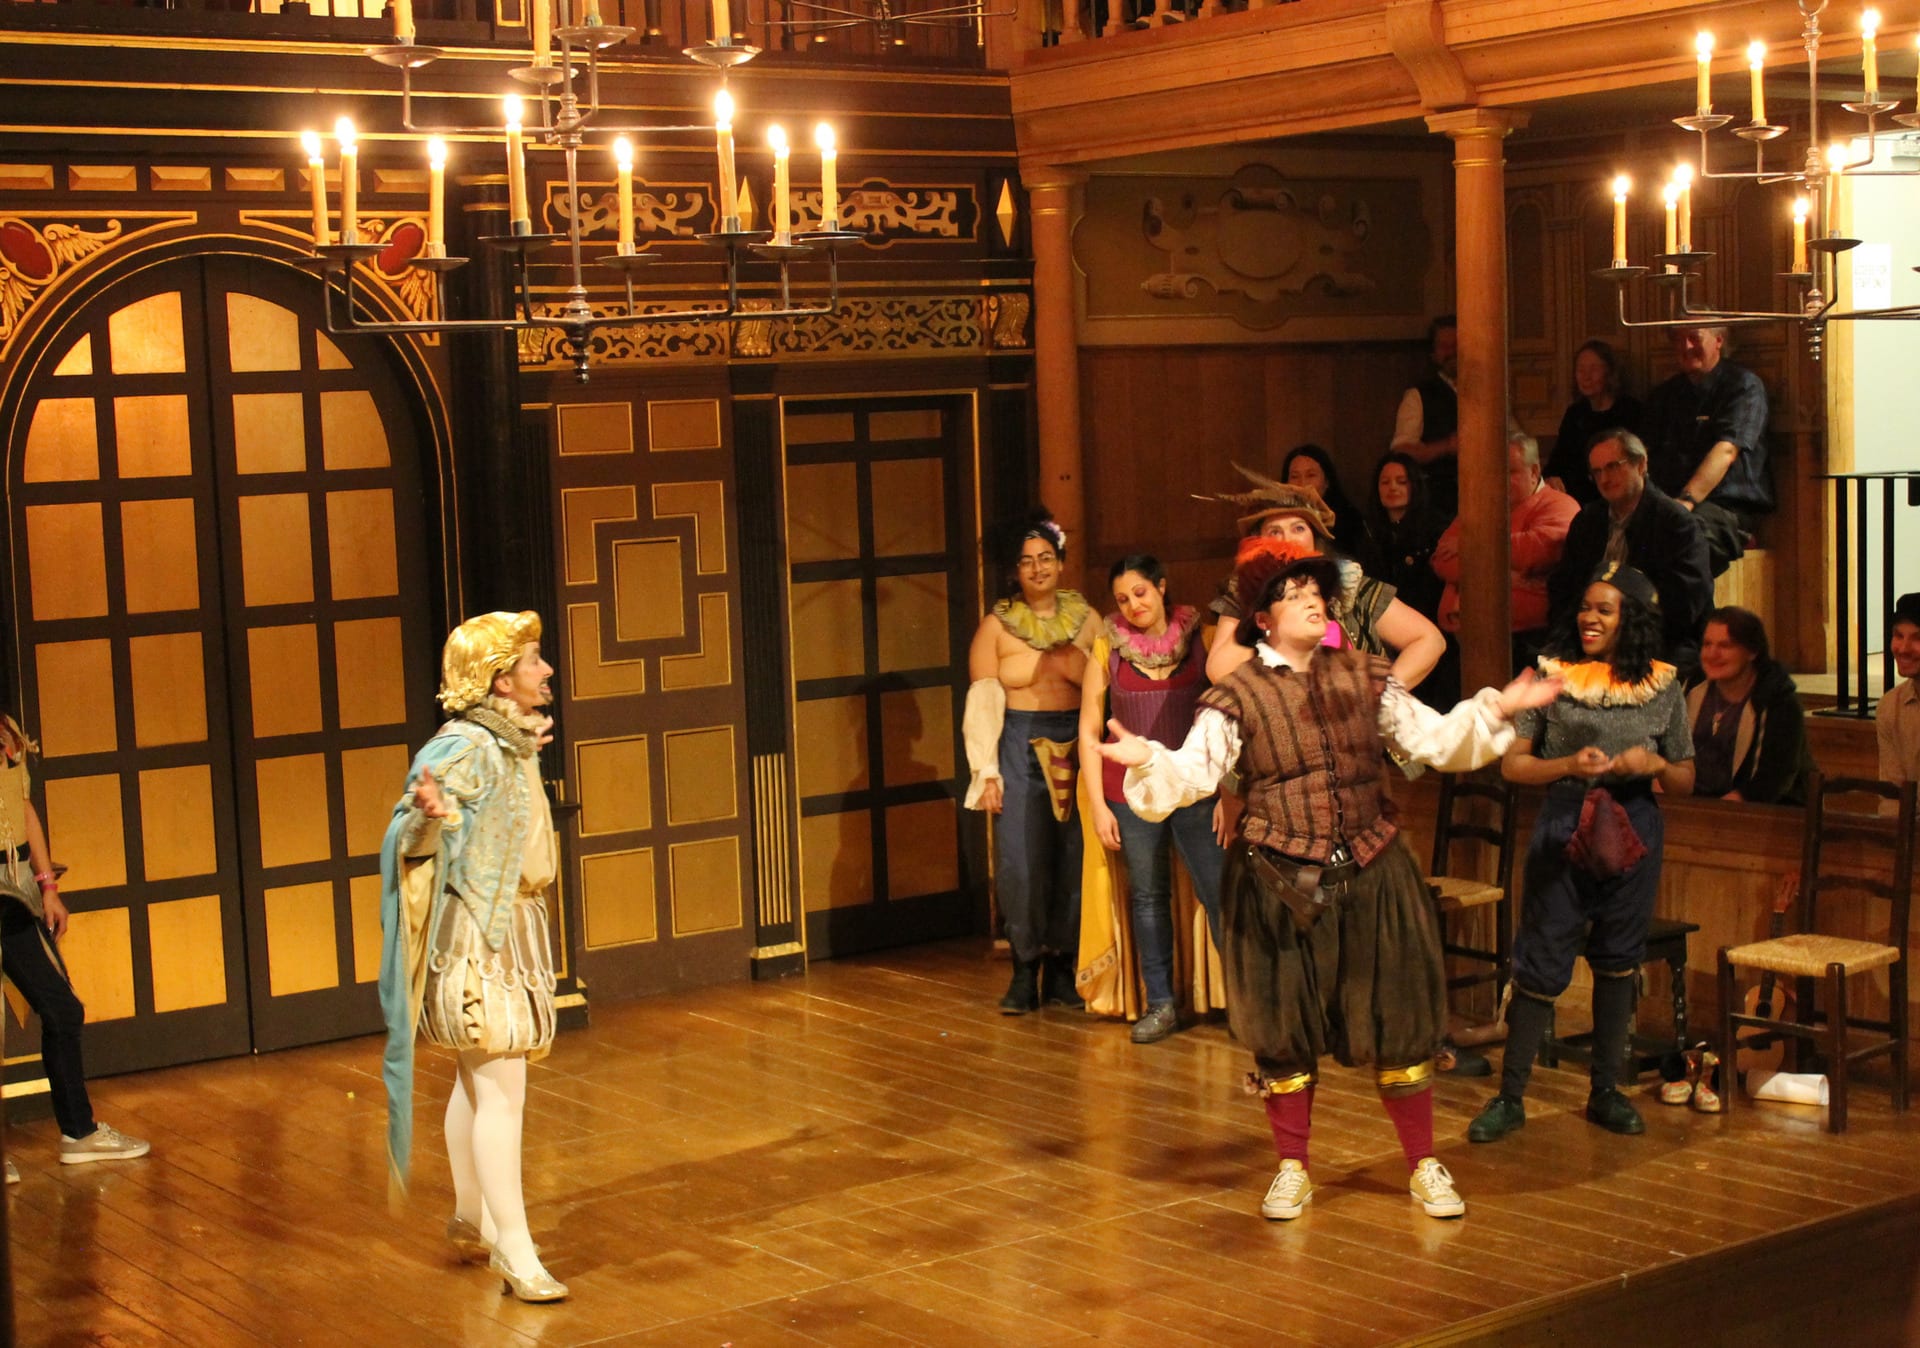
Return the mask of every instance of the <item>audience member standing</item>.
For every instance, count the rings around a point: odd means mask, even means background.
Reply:
[[[1548,579],[1550,624],[1570,616],[1584,592],[1588,578],[1607,561],[1629,565],[1646,575],[1658,590],[1667,659],[1686,674],[1696,668],[1699,638],[1705,613],[1712,607],[1713,587],[1706,540],[1698,520],[1648,479],[1648,450],[1632,432],[1605,433],[1589,450],[1589,470],[1602,498],[1581,510],[1569,527],[1561,560]]]
[[[1656,388],[1649,398],[1644,427],[1653,482],[1699,519],[1708,542],[1712,576],[1717,576],[1744,553],[1756,518],[1774,510],[1764,438],[1769,409],[1765,387],[1751,371],[1726,358],[1726,327],[1674,329],[1670,334],[1679,372]]]
[[[1542,480],[1537,440],[1519,432],[1508,440],[1509,559],[1511,580],[1510,626],[1514,636],[1514,668],[1530,667],[1549,621],[1548,578],[1562,557],[1569,529],[1581,507],[1570,497]],[[1432,556],[1432,569],[1444,585],[1437,614],[1440,627],[1451,635],[1460,630],[1461,531],[1457,518],[1442,534]]]
[[[1421,382],[1406,390],[1399,405],[1391,449],[1407,453],[1425,470],[1434,511],[1449,520],[1458,509],[1458,406],[1457,387],[1458,363],[1458,329],[1454,315],[1437,316],[1429,325],[1428,338],[1432,370]]]
[[[1899,597],[1890,620],[1889,645],[1897,673],[1904,681],[1886,691],[1875,708],[1880,779],[1898,784],[1920,780],[1920,591]]]
[[[1577,395],[1565,411],[1544,473],[1550,485],[1564,492],[1582,506],[1598,499],[1599,494],[1587,470],[1586,452],[1595,435],[1604,430],[1625,429],[1641,433],[1645,410],[1639,400],[1624,392],[1619,357],[1610,343],[1598,339],[1585,342],[1576,353],[1572,374]]]

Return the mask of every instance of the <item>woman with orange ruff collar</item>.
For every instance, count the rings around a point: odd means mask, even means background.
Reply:
[[[1233,588],[1246,604],[1236,638],[1254,654],[1202,697],[1192,730],[1176,750],[1142,739],[1111,722],[1116,743],[1101,746],[1103,756],[1128,768],[1123,787],[1129,807],[1152,820],[1211,794],[1236,762],[1248,801],[1227,854],[1221,896],[1229,1012],[1234,1033],[1256,1056],[1249,1086],[1263,1097],[1281,1165],[1260,1210],[1273,1221],[1299,1217],[1312,1196],[1307,1150],[1318,1061],[1328,1054],[1345,1066],[1370,1066],[1412,1172],[1408,1191],[1431,1217],[1459,1217],[1466,1206],[1433,1150],[1431,1061],[1444,1024],[1445,980],[1439,934],[1423,876],[1394,824],[1383,786],[1385,745],[1404,763],[1462,772],[1492,762],[1513,740],[1512,717],[1558,696],[1558,682],[1524,676],[1502,691],[1484,690],[1443,716],[1416,701],[1394,677],[1377,693],[1366,655],[1348,645],[1328,646],[1330,609],[1342,598],[1342,571],[1333,560],[1279,540],[1254,538],[1242,543]]]

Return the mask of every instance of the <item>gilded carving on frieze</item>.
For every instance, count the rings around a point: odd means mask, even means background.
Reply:
[[[634,229],[637,242],[643,243],[650,239],[694,239],[699,233],[714,228],[711,198],[704,184],[646,184],[634,183]],[[618,236],[618,199],[612,183],[583,183],[576,199],[569,199],[564,183],[549,183],[543,211],[545,229],[564,234],[574,216],[579,217],[582,239],[603,237],[612,242]]]
[[[840,191],[838,228],[866,233],[870,247],[899,241],[971,243],[977,238],[979,211],[972,187],[963,184],[897,185],[881,180],[870,180]],[[701,183],[636,184],[634,200],[636,240],[691,240],[715,227],[711,191]],[[577,197],[570,200],[564,183],[548,183],[542,208],[543,228],[564,234],[577,213],[583,240],[612,242],[618,231],[618,205],[613,182],[582,182]],[[798,187],[790,195],[797,230],[819,229],[823,194],[818,187]]]
[[[1367,201],[1329,191],[1305,192],[1286,186],[1255,187],[1234,185],[1209,202],[1189,193],[1176,200],[1149,197],[1143,208],[1142,229],[1151,246],[1167,255],[1166,269],[1143,279],[1141,289],[1158,298],[1195,299],[1205,285],[1221,296],[1238,292],[1261,304],[1270,304],[1284,294],[1301,294],[1317,284],[1330,296],[1356,295],[1374,290],[1378,284],[1369,271],[1364,247],[1373,227]]]
[[[724,359],[728,354],[727,324],[682,322],[650,324],[641,322],[629,327],[596,329],[591,338],[592,358],[598,363],[629,363],[681,359]],[[566,332],[558,328],[542,328],[523,330],[518,335],[519,363],[523,366],[555,366],[572,363]],[[603,304],[591,306],[596,316],[624,312],[625,305]],[[562,317],[562,305],[535,305],[536,312],[546,317]],[[650,307],[657,312],[676,311],[684,306],[662,303]]]
[[[733,355],[744,358],[764,358],[772,355],[774,319],[751,319],[734,324]],[[771,300],[744,300],[740,307],[746,311],[768,311],[774,307]]]
[[[992,327],[992,346],[997,349],[1024,349],[1028,344],[1026,330],[1031,308],[1031,297],[1024,292],[1002,292],[987,297],[988,312]]]
[[[55,220],[38,226],[16,216],[0,216],[0,347],[10,340],[22,318],[41,294],[77,262],[108,247],[122,236],[121,222],[109,219],[98,229]]]
[[[773,339],[775,351],[781,354],[816,354],[830,352],[921,352],[982,349],[987,341],[986,302],[979,297],[928,297],[896,300],[867,299],[843,300],[840,309],[828,315],[784,321],[776,325]]]

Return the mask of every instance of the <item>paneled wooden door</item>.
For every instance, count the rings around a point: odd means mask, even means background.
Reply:
[[[964,886],[956,781],[968,646],[978,609],[974,566],[976,409],[971,395],[784,400],[782,411],[794,688],[794,737],[801,820],[801,874],[808,954],[818,958],[963,933],[972,923]]]
[[[431,728],[432,633],[415,419],[385,351],[375,343],[338,346],[323,333],[312,280],[270,264],[220,256],[176,261],[143,272],[107,292],[64,330],[54,357],[29,385],[11,455],[14,603],[24,713],[42,741],[47,823],[75,919],[63,950],[89,1013],[90,1067],[110,1072],[314,1041],[375,1029],[379,936],[377,850],[410,750]]]

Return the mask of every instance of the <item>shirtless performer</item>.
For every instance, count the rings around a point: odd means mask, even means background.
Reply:
[[[972,775],[964,804],[996,815],[996,889],[1006,935],[1013,952],[1013,977],[999,1008],[1006,1015],[1026,1014],[1047,1001],[1077,1008],[1083,1004],[1075,989],[1075,962],[1079,938],[1082,841],[1075,805],[1080,684],[1098,625],[1097,616],[1079,592],[1058,589],[1066,548],[1065,533],[1040,509],[1019,534],[1017,553],[994,559],[1015,572],[1018,594],[1000,600],[981,622],[969,651],[970,684],[962,732]]]

